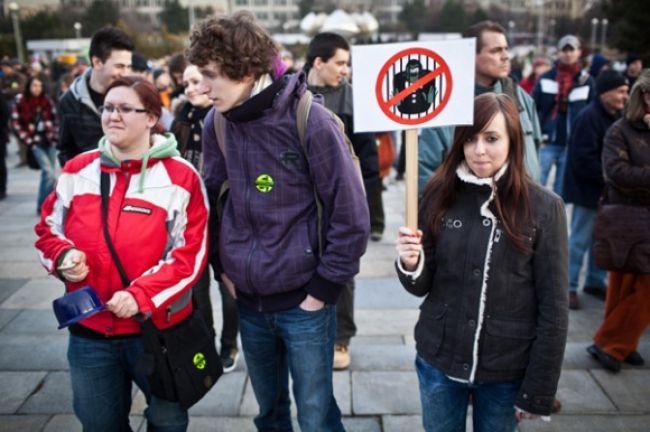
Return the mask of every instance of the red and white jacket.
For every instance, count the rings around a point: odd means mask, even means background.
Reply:
[[[103,303],[108,301],[116,291],[124,289],[119,274],[103,236],[100,188],[100,170],[110,173],[110,193],[107,222],[112,241],[131,284],[127,289],[135,297],[141,313],[151,316],[156,327],[163,329],[178,323],[192,312],[191,300],[179,312],[171,313],[169,308],[179,299],[188,298],[191,288],[201,275],[207,260],[207,228],[208,204],[206,192],[199,175],[190,163],[177,156],[157,156],[148,160],[146,169],[142,170],[142,160],[117,162],[104,150],[95,150],[81,154],[66,164],[54,191],[44,203],[40,222],[35,227],[38,238],[36,244],[41,262],[49,272],[59,278],[56,267],[64,253],[73,247],[85,252],[90,272],[86,279],[78,283],[65,282],[67,291],[72,291],[86,285],[94,287]],[[108,336],[140,333],[140,324],[134,319],[120,319],[110,312],[104,311],[79,322],[83,326]],[[176,154],[174,141],[171,154]]]

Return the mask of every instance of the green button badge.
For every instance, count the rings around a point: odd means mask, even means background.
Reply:
[[[274,185],[274,180],[270,175],[266,174],[262,174],[257,177],[255,183],[255,187],[256,185],[257,190],[263,193],[268,193],[273,189]]]
[[[199,352],[194,355],[193,360],[194,365],[197,369],[202,370],[206,367],[206,363],[207,363],[206,359],[203,353]]]

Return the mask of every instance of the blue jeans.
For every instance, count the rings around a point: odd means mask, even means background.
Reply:
[[[556,194],[561,195],[563,184],[563,180],[566,161],[566,147],[552,144],[547,144],[541,148],[540,153],[541,185],[546,186],[551,168],[555,163],[556,167],[555,182],[554,180],[553,190]]]
[[[31,150],[40,167],[41,174],[39,187],[37,195],[37,212],[40,212],[42,204],[46,198],[53,190],[56,179],[56,149],[53,145],[43,148],[37,145],[32,145],[29,150]]]
[[[423,427],[426,432],[465,432],[467,410],[470,394],[472,398],[473,414],[473,432],[514,432],[517,425],[515,414],[514,402],[521,385],[521,380],[511,382],[481,383],[470,384],[451,380],[441,371],[431,365],[418,355],[415,362],[419,381],[422,410]]]
[[[333,364],[333,352],[336,324],[334,305],[327,305],[319,311],[309,312],[296,307],[285,311],[270,313],[255,312],[239,304],[242,346],[251,382],[260,410],[254,421],[259,431],[292,431],[288,382],[290,371],[293,382],[293,391],[298,413],[298,422],[303,432],[333,432],[344,431],[341,419],[341,414],[333,394],[332,370]]]
[[[188,413],[177,403],[165,401],[150,394],[147,377],[136,369],[137,361],[143,351],[143,344],[139,337],[123,339],[105,339],[99,340],[80,337],[70,334],[68,356],[73,393],[73,403],[74,411],[81,423],[85,432],[127,432],[132,430],[129,424],[129,415],[132,399],[132,382],[134,381],[144,394],[148,405],[144,413],[148,423],[148,431],[167,432],[179,432],[186,431],[188,424]]]
[[[597,210],[575,205],[574,204],[571,222],[571,233],[569,241],[569,288],[571,292],[577,292],[578,288],[580,272],[582,266],[585,253],[588,253],[588,265],[585,286],[591,286],[605,289],[607,273],[606,271],[596,267],[594,258],[592,245],[594,220]]]

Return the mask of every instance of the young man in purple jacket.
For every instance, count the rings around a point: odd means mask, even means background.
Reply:
[[[296,107],[307,86],[303,73],[272,77],[278,50],[269,34],[259,26],[249,12],[239,12],[230,16],[210,18],[196,25],[190,37],[189,62],[198,65],[203,75],[202,89],[213,101],[214,109],[207,115],[203,131],[204,177],[213,210],[222,185],[227,180],[230,188],[219,219],[214,211],[211,217],[211,265],[239,303],[242,346],[251,381],[260,409],[254,422],[259,430],[291,430],[288,375],[291,371],[299,424],[303,431],[342,431],[341,414],[333,395],[332,367],[335,332],[335,303],[343,287],[358,271],[360,258],[365,251],[369,228],[368,210],[363,190],[341,131],[329,113],[318,103],[312,104],[305,132],[305,150],[301,147],[296,124]],[[214,110],[224,117],[222,153],[214,126]],[[322,218],[318,217],[316,195],[322,204]],[[319,225],[323,251],[319,255]]]

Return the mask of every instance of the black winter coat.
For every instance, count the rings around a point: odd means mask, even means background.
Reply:
[[[576,119],[568,146],[563,188],[562,192],[565,202],[592,209],[597,209],[599,200],[605,185],[601,160],[603,148],[603,139],[609,127],[616,121],[617,117],[605,110],[600,99],[596,98],[580,113]]]
[[[426,296],[415,331],[416,349],[421,357],[451,378],[473,383],[502,382],[523,379],[516,401],[516,406],[528,412],[541,415],[549,415],[560,375],[566,339],[568,320],[567,295],[568,283],[567,230],[565,209],[561,199],[538,185],[529,182],[531,212],[534,222],[524,228],[532,253],[526,254],[516,250],[494,215],[493,207],[488,204],[492,197],[491,179],[477,179],[463,164],[458,170],[456,199],[442,220],[442,228],[434,246],[425,247],[425,260],[421,273],[408,275],[398,267],[399,278],[406,290],[417,296]]]

